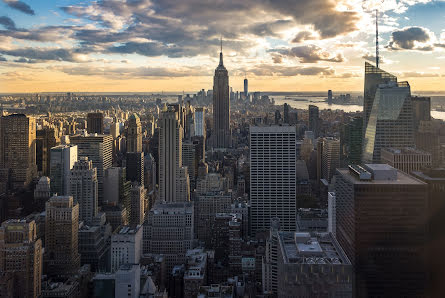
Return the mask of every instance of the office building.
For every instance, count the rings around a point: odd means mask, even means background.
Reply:
[[[346,164],[360,164],[362,159],[362,150],[363,128],[363,117],[354,117],[342,127],[340,141],[340,153],[342,161]]]
[[[194,118],[194,136],[198,136],[205,137],[206,135],[206,121],[205,114],[206,110],[205,107],[200,107],[195,109]]]
[[[323,145],[322,152],[322,177],[330,182],[335,173],[335,171],[340,165],[340,140],[330,137],[324,137],[322,143],[322,147]]]
[[[50,173],[50,159],[51,149],[60,143],[60,139],[58,135],[58,130],[54,126],[50,127],[51,126],[46,126],[36,131],[36,156],[37,170],[41,175],[48,176]]]
[[[90,264],[92,272],[106,271],[110,271],[110,259],[109,255],[110,251],[111,226],[105,223],[105,214],[101,212],[100,216],[96,217],[95,222],[89,225],[82,223],[79,228],[79,252],[81,256],[81,265]]]
[[[34,191],[34,201],[43,211],[46,201],[51,197],[50,180],[48,177],[44,176],[39,179],[39,180]]]
[[[203,241],[205,243],[206,247],[210,247],[212,232],[212,228],[215,217],[217,213],[231,213],[231,202],[232,198],[230,193],[224,192],[210,192],[206,193],[198,194],[194,200],[195,228],[196,237],[199,241]]]
[[[97,113],[88,113],[87,116],[87,132],[90,134],[103,134],[104,132],[104,117],[103,113],[99,112],[95,112]]]
[[[248,80],[246,77],[244,80],[244,96],[247,100],[248,96]]]
[[[374,103],[376,96],[376,92],[380,84],[387,84],[390,82],[397,82],[397,77],[375,66],[365,61],[365,73],[364,92],[363,125],[364,132],[366,131],[369,119]]]
[[[191,249],[194,239],[194,212],[192,203],[188,202],[165,203],[161,202],[153,207],[150,211],[147,220],[144,224],[143,245],[143,254],[164,254],[166,265],[166,271],[170,273],[175,265],[185,263],[185,255],[187,250]]]
[[[427,275],[425,271],[423,251],[427,233],[426,217],[427,213],[427,184],[385,164],[368,164],[363,167],[359,166],[351,166],[347,169],[337,169],[335,188],[336,204],[336,235],[339,242],[355,269],[355,297],[370,297],[385,296],[389,297],[418,296],[423,296],[426,291]]]
[[[422,121],[430,121],[431,119],[431,98],[429,97],[422,97],[412,96],[411,99],[413,114],[413,120],[414,124],[413,125],[414,131],[417,131],[420,125],[421,120]]]
[[[283,122],[287,124],[291,124],[289,123],[290,119],[289,116],[290,108],[289,104],[285,103],[284,105],[283,112]]]
[[[223,57],[222,48],[221,48],[219,65],[215,70],[213,89],[213,129],[212,133],[213,145],[214,148],[227,148],[231,147],[230,113],[229,84],[228,72],[223,63]]]
[[[103,202],[104,198],[104,190],[103,186],[104,176],[104,171],[108,168],[112,166],[112,157],[113,139],[111,135],[101,135],[92,134],[88,135],[78,135],[70,137],[71,144],[77,145],[78,149],[78,157],[88,157],[88,159],[92,161],[93,167],[97,168],[98,186],[98,198],[99,206],[101,206]]]
[[[177,180],[176,178],[177,183],[176,192],[176,197],[177,201],[185,202],[186,201],[190,201],[190,183],[188,171],[187,167],[180,167],[178,173]]]
[[[116,121],[112,123],[111,122],[110,129],[110,134],[112,135],[113,139],[116,139],[119,135],[120,137],[120,123]]]
[[[79,203],[79,220],[87,223],[91,223],[98,213],[98,190],[97,169],[93,167],[92,162],[86,157],[81,157],[74,165],[70,173],[70,178],[69,195],[73,197],[75,204]]]
[[[139,118],[136,114],[132,114],[129,118],[128,120],[127,131],[127,152],[142,152],[142,128],[141,123]]]
[[[194,143],[190,140],[187,140],[183,142],[182,143],[182,157],[183,167],[187,167],[187,171],[189,175],[190,183],[192,189],[194,189],[196,184],[196,179],[199,160],[198,161],[197,156],[195,151],[195,147]]]
[[[270,235],[266,245],[266,255],[264,263],[265,273],[263,286],[265,294],[274,295],[278,297],[354,297],[353,292],[353,284],[352,280],[354,271],[351,263],[334,237],[330,234],[325,233],[291,232],[285,232],[274,230],[270,230]]]
[[[419,171],[425,168],[431,167],[432,163],[432,157],[430,153],[417,149],[408,147],[406,148],[385,148],[381,150],[381,158],[382,162],[387,164],[408,174],[414,171]]]
[[[0,289],[4,280],[7,281],[9,275],[10,288],[8,292],[13,295],[8,295],[2,296],[2,291],[0,290],[0,296],[5,297],[29,297],[36,298],[40,297],[41,291],[41,286],[43,255],[42,241],[37,238],[37,228],[34,220],[29,221],[25,220],[11,220],[6,221],[1,224],[0,229]]]
[[[14,114],[6,116],[0,116],[0,193],[7,191],[5,190],[21,189],[26,188],[30,183],[33,178],[37,176],[36,155],[36,126],[35,119],[22,114]]]
[[[69,191],[69,184],[70,172],[78,158],[78,147],[75,145],[61,145],[51,148],[50,174],[51,186],[51,190],[53,194],[64,195],[68,195]]]
[[[144,153],[142,152],[127,152],[126,157],[126,165],[125,163],[126,171],[126,176],[127,180],[132,182],[136,182],[142,185],[144,185]]]
[[[104,181],[104,193],[105,191],[104,199],[105,199],[104,203],[107,203],[115,205],[120,204],[124,205],[125,207],[129,207],[130,201],[130,190],[131,182],[126,179],[126,167],[110,167],[105,170]]]
[[[179,113],[175,111],[174,107],[171,106],[162,112],[160,120],[159,145],[159,197],[161,201],[171,202],[180,201],[185,201],[186,197],[178,198],[178,192],[183,193],[178,188],[179,178],[184,179],[188,179],[181,175],[180,169],[182,166],[182,142],[183,130],[180,122]]]
[[[410,94],[410,87],[408,82],[391,82],[388,84],[380,84],[375,91],[375,96],[368,123],[366,127],[363,148],[363,161],[370,163],[377,163],[381,162],[381,149],[392,147],[398,148],[409,147],[414,147],[413,118]]]
[[[333,98],[333,95],[332,90],[328,90],[328,98],[327,98],[329,103],[331,103]]]
[[[132,183],[130,191],[131,203],[129,221],[129,226],[135,226],[143,224],[145,216],[145,208],[147,197],[147,190],[141,185],[137,183]]]
[[[308,117],[309,121],[308,125],[309,127],[309,131],[312,131],[314,135],[315,138],[318,138],[320,135],[320,131],[321,127],[320,123],[321,121],[319,115],[319,109],[317,106],[313,105],[309,105],[309,115]]]
[[[250,191],[251,213],[251,225],[252,233],[259,231],[265,231],[269,229],[270,221],[274,216],[280,219],[284,231],[294,231],[296,226],[296,128],[293,126],[250,126]]]
[[[74,202],[73,197],[69,196],[52,196],[46,204],[45,235],[45,256],[44,258],[45,264],[44,268],[47,275],[58,277],[68,277],[78,273],[80,266],[80,255],[78,251],[79,208],[79,204]]]
[[[120,266],[119,270],[115,274],[115,293],[113,294],[117,297],[140,298],[141,284],[141,269],[139,264],[131,263],[129,264],[125,264]]]
[[[336,197],[335,192],[328,192],[328,232],[332,234],[335,238],[336,236]]]
[[[120,267],[125,264],[139,264],[140,259],[142,252],[142,226],[131,227],[127,226],[123,226],[118,230],[112,234],[111,239],[111,268],[112,272],[118,271]]]
[[[207,266],[208,262],[207,257],[207,252],[201,248],[197,248],[199,249],[188,250],[186,254],[186,269],[184,273],[184,297],[197,297],[199,293],[199,288],[207,284],[208,275],[207,272]]]

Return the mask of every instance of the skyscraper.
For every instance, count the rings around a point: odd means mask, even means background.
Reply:
[[[78,149],[76,145],[61,145],[51,148],[50,174],[51,184],[51,191],[53,194],[64,195],[68,195],[69,188],[69,184],[70,170],[73,168],[74,164],[78,159]]]
[[[112,166],[112,155],[113,139],[111,135],[101,135],[91,134],[89,135],[77,135],[70,138],[72,144],[77,145],[78,149],[78,157],[88,157],[88,159],[92,161],[93,167],[97,168],[98,188],[98,195],[99,207],[102,203],[104,198],[103,179],[104,175],[104,170]]]
[[[70,175],[70,180],[69,193],[73,198],[75,203],[79,203],[79,219],[87,223],[87,224],[92,222],[98,211],[98,192],[97,169],[93,167],[92,162],[86,157],[82,157],[75,163]]]
[[[22,114],[13,114],[8,116],[2,116],[0,119],[0,193],[9,189],[19,189],[27,187],[33,178],[37,175],[36,156],[36,128],[35,119]]]
[[[34,220],[29,221],[23,220],[9,220],[2,223],[0,227],[0,273],[9,273],[13,275],[13,297],[23,297],[36,298],[40,297],[41,291],[41,287],[43,252],[41,239],[37,239],[37,227]],[[0,279],[4,277],[0,274]]]
[[[183,130],[180,123],[179,117],[179,113],[175,111],[174,107],[169,107],[161,113],[160,121],[159,142],[159,197],[161,201],[172,202],[179,201],[182,199],[177,197],[178,179],[180,175],[180,169],[182,166],[182,142]]]
[[[80,266],[80,255],[78,251],[79,206],[79,204],[74,202],[73,197],[69,196],[52,196],[46,204],[45,242],[45,271],[52,276],[58,276],[69,277],[77,273]]]
[[[283,113],[283,122],[287,124],[289,124],[289,119],[290,121],[289,114],[290,106],[286,103],[284,104]]]
[[[205,137],[206,135],[205,116],[205,107],[195,108],[194,127],[194,136],[200,136]]]
[[[139,183],[140,185],[144,185],[144,156],[143,152],[127,152],[126,157],[126,176],[128,181],[135,182]]]
[[[37,171],[43,175],[47,176],[50,172],[50,158],[51,148],[54,147],[60,143],[60,139],[57,132],[57,129],[54,127],[45,126],[44,128],[36,131],[36,155]]]
[[[140,225],[144,222],[145,214],[145,203],[147,192],[144,187],[137,183],[133,183],[130,190],[131,204],[129,220],[129,224],[134,227]]]
[[[244,96],[247,100],[248,96],[248,80],[246,77],[244,80]]]
[[[88,113],[87,118],[87,132],[91,134],[97,133],[98,134],[103,134],[104,132],[104,117],[103,113],[99,112],[95,112],[97,113]]]
[[[409,147],[414,147],[413,120],[412,108],[410,94],[410,87],[408,82],[391,82],[387,84],[380,84],[376,89],[372,107],[365,133],[363,148],[363,161],[368,162],[377,163],[381,162],[381,149],[392,147],[398,148]]]
[[[320,130],[320,126],[319,109],[317,106],[313,105],[309,105],[309,130],[313,132],[315,137],[315,138],[319,137]]]
[[[328,90],[328,102],[331,103],[332,101],[333,95],[332,90]]]
[[[224,67],[223,63],[222,42],[221,44],[220,61],[218,66],[215,70],[213,90],[213,131],[212,135],[213,141],[213,146],[216,148],[229,148],[231,145],[230,114],[229,84],[228,70]]]
[[[364,108],[363,129],[366,130],[373,105],[377,88],[378,88],[379,84],[386,84],[390,82],[397,82],[397,77],[379,68],[374,66],[367,62],[365,62],[365,69],[364,92]]]
[[[387,165],[381,164],[368,164],[363,167],[357,166],[351,166],[347,169],[337,169],[335,188],[336,204],[336,235],[339,242],[355,269],[355,297],[419,297],[425,294],[426,273],[424,265],[423,252],[426,241],[427,187],[425,183]]]
[[[129,118],[128,122],[127,133],[127,152],[142,152],[142,128],[141,123],[139,118],[136,114],[132,114]]]
[[[362,157],[362,148],[363,126],[363,117],[355,117],[344,125],[341,132],[340,144],[341,148],[341,157],[346,164],[360,164]]]
[[[288,231],[295,231],[296,225],[296,130],[294,126],[250,126],[250,185],[251,207],[251,228],[253,234],[258,231],[264,231],[269,229],[271,219],[275,217],[279,217],[283,230]]]
[[[415,97],[411,97],[411,101],[413,108],[413,112],[414,130],[415,132],[419,128],[421,120],[422,121],[430,121],[431,119],[431,98],[429,97],[421,97],[413,96]]]
[[[337,139],[331,137],[327,137],[323,139],[322,162],[322,177],[330,182],[336,170],[340,165],[340,141]]]

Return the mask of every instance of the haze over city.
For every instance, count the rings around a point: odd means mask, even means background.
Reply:
[[[230,85],[235,89],[241,89],[244,76],[249,77],[251,89],[261,91],[319,91],[331,88],[344,91],[360,91],[363,87],[363,61],[375,61],[375,9],[379,9],[381,66],[389,68],[399,77],[410,81],[413,91],[445,91],[443,62],[445,61],[444,1],[431,0],[373,1],[347,0],[340,1],[322,0],[267,1],[171,1],[167,0],[89,1],[25,1],[3,0],[0,5],[0,92],[87,92],[142,92],[196,90],[212,85],[211,74],[217,62],[221,36],[223,40],[225,60],[231,78]]]

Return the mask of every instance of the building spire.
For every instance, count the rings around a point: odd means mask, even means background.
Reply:
[[[222,36],[221,34],[220,41],[220,59],[219,66],[223,66],[223,61],[222,46]]]
[[[376,9],[376,67],[379,68],[379,47],[378,24],[378,9]]]

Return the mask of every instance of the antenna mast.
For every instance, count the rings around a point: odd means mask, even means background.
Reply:
[[[378,37],[379,39],[378,30],[378,9],[376,9],[376,67],[379,68],[379,42]]]

